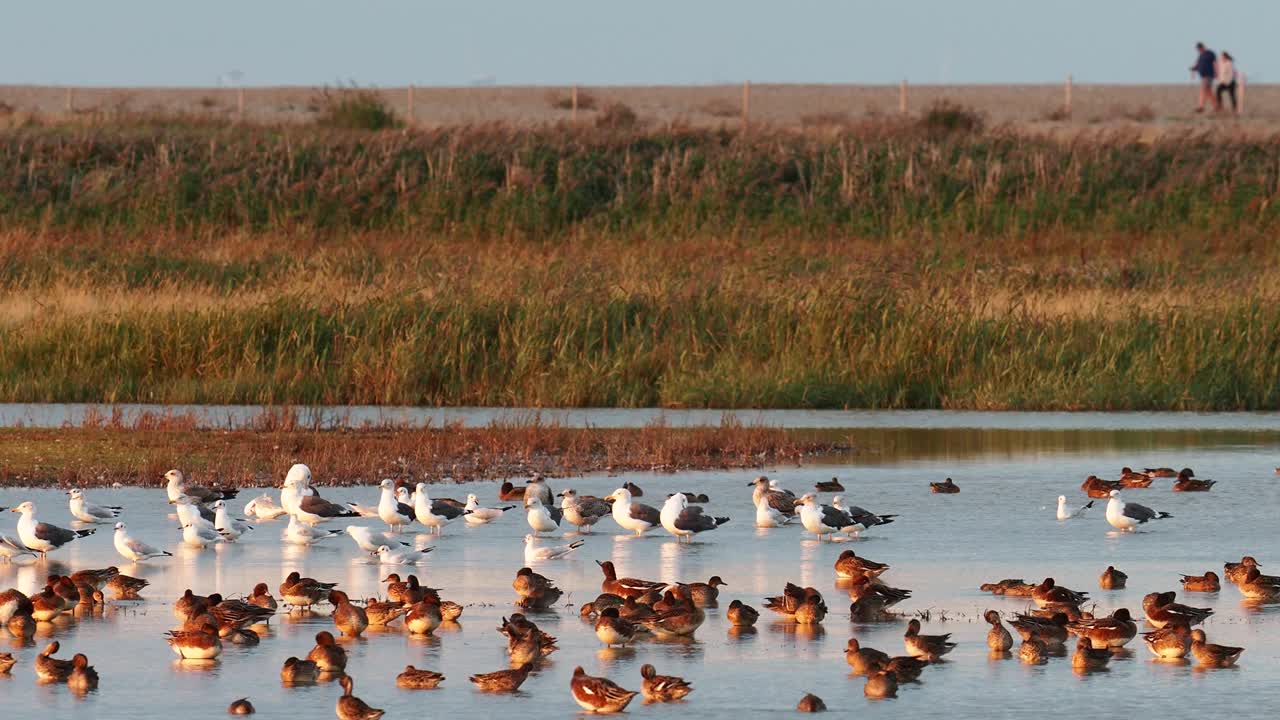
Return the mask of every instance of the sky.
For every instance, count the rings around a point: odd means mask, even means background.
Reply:
[[[370,86],[563,85],[668,85],[738,83],[898,83],[1057,83],[1070,73],[1078,83],[1158,83],[1186,81],[1196,40],[1230,52],[1255,83],[1279,75],[1280,0],[1238,0],[1228,3],[1181,0],[630,0],[4,0],[6,33],[0,48],[0,83],[129,86],[300,85],[351,83]]]

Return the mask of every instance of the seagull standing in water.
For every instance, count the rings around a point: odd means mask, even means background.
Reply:
[[[693,534],[716,529],[720,525],[729,521],[729,517],[715,517],[705,514],[700,506],[689,507],[687,497],[682,493],[675,493],[667,499],[660,513],[660,521],[664,528],[681,542],[691,541]]]
[[[231,518],[226,509],[225,500],[219,500],[214,502],[215,515],[214,528],[225,540],[233,542],[246,532],[252,530],[253,526],[241,520]]]
[[[527,521],[536,536],[546,532],[552,532],[559,528],[563,517],[563,511],[558,508],[545,506],[537,494],[530,496],[526,503],[526,509]]]
[[[1058,497],[1056,516],[1058,520],[1063,521],[1082,517],[1087,511],[1093,507],[1094,501],[1092,500],[1080,507],[1073,510],[1068,509],[1066,505],[1066,498],[1063,494]]]
[[[433,529],[437,535],[442,535],[444,526],[470,512],[451,504],[440,501],[431,501],[425,483],[417,483],[415,491],[415,502],[414,507],[417,520],[424,525]]]
[[[531,563],[537,561],[551,560],[563,557],[585,544],[585,540],[577,540],[568,544],[553,546],[536,547],[536,537],[532,534],[526,534],[525,539],[525,547],[524,554],[526,563]]]
[[[435,548],[429,547],[418,550],[407,548],[398,548],[394,550],[389,546],[383,545],[378,548],[377,555],[381,565],[415,565],[425,561],[425,556]]]
[[[397,498],[395,484],[392,479],[385,479],[380,482],[380,498],[377,507],[377,516],[394,532],[399,532],[404,526],[414,522],[414,508],[408,504],[401,501]]]
[[[38,521],[35,516],[36,508],[34,502],[26,501],[12,509],[11,512],[21,513],[22,517],[17,524],[17,530],[20,542],[31,550],[40,554],[42,558],[49,552],[78,539],[94,533],[96,529],[78,530],[71,530]]]
[[[1123,502],[1119,490],[1111,490],[1106,512],[1106,519],[1111,526],[1122,531],[1132,531],[1139,525],[1149,521],[1173,517],[1168,512],[1155,511],[1145,506],[1137,504]]]
[[[81,489],[74,488],[67,493],[70,497],[69,505],[70,513],[78,520],[85,523],[100,523],[112,521],[118,517],[123,508],[119,506],[103,506],[87,501]]]
[[[155,557],[172,556],[170,552],[161,550],[129,536],[124,522],[117,522],[114,531],[114,546],[118,553],[126,559],[135,562],[144,561]]]
[[[642,535],[647,531],[661,524],[661,516],[658,510],[645,504],[632,502],[632,493],[625,488],[618,488],[604,500],[613,500],[612,511],[613,516],[618,525],[627,530],[633,531],[638,536]]]
[[[284,536],[287,542],[297,545],[308,546],[317,542],[343,534],[342,530],[321,530],[309,525],[301,523],[296,516],[290,516],[289,523],[285,530]]]

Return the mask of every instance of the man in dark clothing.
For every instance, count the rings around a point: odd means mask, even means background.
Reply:
[[[1190,69],[1194,76],[1199,76],[1200,88],[1196,112],[1203,112],[1206,102],[1213,102],[1216,109],[1218,107],[1212,91],[1213,83],[1216,73],[1216,54],[1202,43],[1196,43],[1196,48],[1198,55],[1196,62]]]

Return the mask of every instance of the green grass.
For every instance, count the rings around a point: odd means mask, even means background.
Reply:
[[[310,127],[228,127],[159,122],[132,126],[24,127],[0,139],[0,401],[111,401],[280,404],[347,403],[464,405],[1248,410],[1280,407],[1280,255],[1274,198],[1280,188],[1280,143],[1183,138],[1146,144],[1113,139],[1065,144],[989,131],[859,126],[834,135],[754,132],[749,135],[675,129],[462,128],[427,132],[342,131]]]
[[[515,130],[491,127],[415,132],[366,132],[307,127],[249,127],[159,122],[134,126],[40,127],[13,130],[0,137],[0,219],[7,228],[136,234],[192,230],[315,231],[383,230],[553,239],[568,232],[725,233],[747,228],[821,236],[835,232],[870,237],[959,233],[1021,237],[1042,232],[1267,232],[1275,225],[1280,142],[1172,138],[1150,143],[1116,140],[1069,143],[996,132],[942,132],[969,116],[939,109],[937,122],[916,128],[854,127],[834,136],[762,132],[743,138],[728,132],[631,128]],[[336,95],[331,107],[363,106],[344,92]],[[360,118],[335,125],[383,126]]]

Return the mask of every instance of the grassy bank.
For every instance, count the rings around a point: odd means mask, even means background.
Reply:
[[[513,131],[497,128],[402,134],[187,125],[20,129],[0,142],[0,401],[63,401],[330,404],[1244,410],[1280,407],[1280,252],[1275,222],[1280,142],[1199,141],[1140,144],[1115,139],[1064,145],[1004,134],[856,126],[835,135],[761,133],[745,138],[712,132],[623,129]]]
[[[419,429],[387,427],[347,431],[321,431],[279,424],[235,431],[197,431],[179,419],[125,426],[111,423],[71,429],[0,429],[0,486],[58,486],[101,487],[116,484],[161,487],[165,471],[177,465],[198,482],[251,487],[277,485],[293,462],[307,462],[320,483],[328,485],[375,484],[383,478],[413,478],[437,482],[528,477],[533,474],[564,476],[597,471],[674,471],[684,469],[736,468],[799,463],[809,456],[848,452],[848,444],[833,440],[830,433],[787,431],[729,423],[714,427],[679,429],[656,425],[634,430],[571,429],[539,423],[498,424],[485,428],[452,427]]]
[[[821,133],[766,131],[743,137],[736,132],[632,127],[517,129],[494,126],[432,131],[371,133],[306,127],[252,127],[162,119],[134,126],[44,127],[17,129],[0,137],[0,218],[6,226],[125,234],[175,230],[383,230],[491,237],[559,238],[569,231],[721,234],[751,230],[826,235],[834,231],[866,237],[954,233],[1022,236],[1065,229],[1092,232],[1266,231],[1280,212],[1271,201],[1280,185],[1280,141],[1178,138],[1143,144],[1126,138],[1062,143],[1013,133],[968,131],[972,117],[951,107],[925,116],[915,125],[860,123]]]

